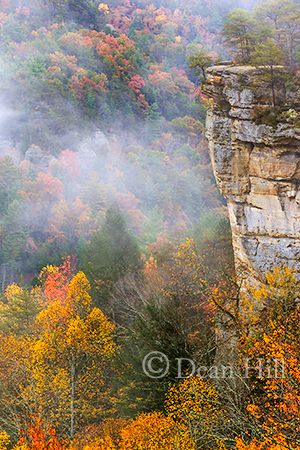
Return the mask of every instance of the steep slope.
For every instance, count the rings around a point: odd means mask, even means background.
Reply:
[[[215,176],[220,190],[227,200],[232,230],[236,265],[243,273],[250,285],[258,285],[264,281],[264,274],[274,265],[293,265],[300,273],[300,146],[299,99],[297,76],[293,78],[293,87],[289,92],[285,87],[289,75],[285,69],[278,69],[282,81],[275,86],[276,103],[281,107],[274,107],[269,74],[265,70],[247,66],[236,67],[230,66],[216,66],[207,69],[207,81],[202,90],[211,98],[211,107],[207,114],[206,124],[212,162]]]

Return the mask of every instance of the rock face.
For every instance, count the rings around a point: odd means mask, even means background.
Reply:
[[[45,168],[49,166],[50,162],[55,159],[49,152],[44,150],[38,146],[34,144],[31,144],[31,145],[25,153],[25,160],[27,160],[31,163]]]
[[[272,111],[272,96],[268,84],[260,81],[261,71],[249,66],[234,67],[226,66],[214,66],[206,70],[207,82],[203,89],[204,93],[212,99],[212,105],[207,114],[207,135],[214,172],[219,189],[227,200],[233,237],[233,243],[237,267],[245,266],[246,280],[252,285],[260,285],[265,279],[265,273],[275,265],[293,265],[300,274],[300,126],[298,120],[300,107],[299,94],[282,92],[278,88],[276,95],[286,112],[280,113],[282,118],[277,125],[270,126],[257,119],[258,113]]]
[[[97,156],[99,156],[106,152],[109,145],[109,143],[104,133],[99,130],[90,135],[88,138],[80,142],[77,149],[78,151],[78,157],[80,162],[81,170],[87,173],[89,173],[94,166]]]

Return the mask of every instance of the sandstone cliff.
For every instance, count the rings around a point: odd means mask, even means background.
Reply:
[[[277,89],[276,94],[281,111],[272,107],[272,97],[269,84],[261,81],[261,71],[252,67],[214,66],[206,70],[207,82],[202,91],[210,97],[212,105],[207,114],[207,135],[214,172],[220,191],[227,200],[233,236],[233,243],[236,263],[240,268],[243,264],[246,268],[246,277],[250,283],[258,285],[263,282],[265,272],[275,265],[293,265],[300,274],[300,130],[299,117],[300,96],[297,92],[298,88],[290,91],[284,87]],[[278,123],[268,125],[271,117],[275,117]],[[271,112],[274,108],[276,116]]]

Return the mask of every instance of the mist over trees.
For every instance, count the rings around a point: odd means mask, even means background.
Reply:
[[[293,270],[276,268],[268,275],[269,289],[252,292],[267,305],[261,317],[255,310],[245,319],[239,308],[246,301],[235,272],[227,208],[215,184],[205,134],[205,114],[210,101],[200,90],[208,66],[233,57],[234,62],[264,66],[264,82],[274,87],[277,64],[285,64],[294,71],[299,59],[299,4],[287,0],[262,2],[202,0],[128,0],[103,3],[93,0],[0,0],[0,292],[0,450],[135,450],[262,449],[273,450],[299,450],[299,321],[298,300],[299,282]],[[279,357],[285,358],[290,377],[270,380],[243,377],[243,357],[254,367],[258,357],[269,359]],[[215,365],[229,354],[227,340],[234,336],[237,344],[232,361],[233,378],[221,377]],[[163,354],[170,362],[164,377],[150,375],[160,374]],[[142,363],[151,352],[156,352],[148,367]],[[220,324],[224,333],[224,348],[220,343]],[[279,79],[288,87],[289,79]]]
[[[149,245],[193,232],[199,218],[214,209],[217,218],[226,215],[223,200],[217,191],[210,164],[204,133],[204,122],[207,100],[201,93],[198,79],[189,67],[188,56],[203,47],[215,57],[217,48],[222,53],[221,41],[215,30],[208,29],[219,9],[226,6],[214,4],[214,10],[208,10],[206,4],[183,4],[172,2],[168,7],[158,3],[97,4],[93,2],[34,2],[21,5],[13,2],[2,2],[0,31],[1,45],[1,77],[2,82],[0,128],[2,139],[0,151],[5,157],[1,163],[1,246],[0,265],[2,290],[20,276],[34,283],[39,272],[46,264],[59,264],[64,256],[76,253],[80,265],[84,248],[94,233],[99,231],[108,207],[114,202],[118,203],[129,227],[136,234],[143,253],[149,256]]]

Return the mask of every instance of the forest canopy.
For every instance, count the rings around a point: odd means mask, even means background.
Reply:
[[[261,2],[202,0],[129,0],[101,2],[94,0],[0,0],[0,322],[0,450],[196,450],[200,449],[273,450],[299,450],[299,281],[293,269],[277,267],[267,274],[268,288],[252,290],[253,300],[266,304],[262,315],[250,306],[235,271],[227,208],[214,180],[205,133],[205,115],[210,103],[201,86],[206,81],[205,69],[214,64],[251,64],[265,68],[264,82],[274,87],[275,81],[291,89],[291,78],[273,79],[277,65],[285,65],[294,77],[299,63],[300,16],[298,2],[283,0]],[[263,370],[289,374],[285,377],[256,377],[255,372],[258,358],[279,363]],[[169,360],[163,377],[148,376],[160,373],[161,354]],[[221,364],[232,355],[227,378]],[[245,376],[245,360],[252,369],[251,376]],[[147,356],[156,355],[150,362],[150,372],[146,370]],[[225,344],[220,346],[220,322]],[[242,315],[242,306],[250,313]]]

